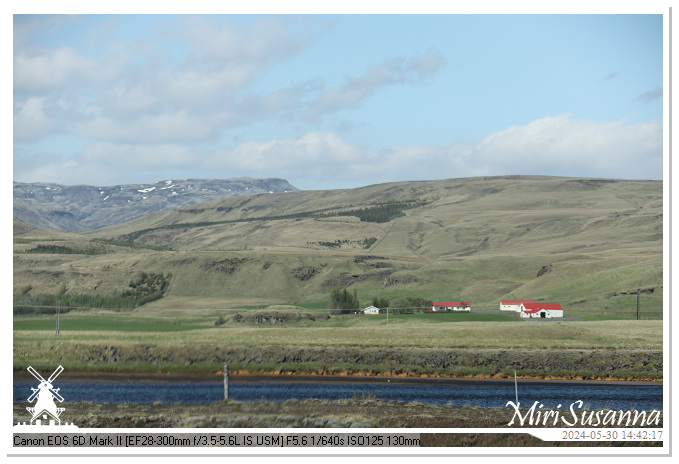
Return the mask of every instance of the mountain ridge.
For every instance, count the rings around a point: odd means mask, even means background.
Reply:
[[[199,179],[165,180],[150,184],[122,184],[110,186],[98,186],[83,184],[69,186],[55,183],[13,183],[13,203],[14,217],[39,228],[55,228],[68,231],[100,228],[126,222],[150,213],[166,209],[172,209],[233,196],[240,196],[261,193],[281,193],[299,190],[285,180],[276,178],[258,179],[247,177],[225,179]]]

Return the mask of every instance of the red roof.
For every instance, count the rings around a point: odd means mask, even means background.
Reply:
[[[470,306],[470,302],[448,301],[434,301],[432,306],[439,307],[453,307],[466,306]]]
[[[546,303],[543,302],[539,303],[523,303],[524,308],[526,313],[534,313],[539,311],[543,309],[548,310],[563,310],[561,304],[557,303]]]
[[[533,299],[503,299],[502,301],[501,299],[501,304],[505,304],[510,305],[515,304],[517,305],[523,303],[533,303],[537,301]]]

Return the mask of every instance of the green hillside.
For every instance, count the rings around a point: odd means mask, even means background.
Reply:
[[[147,311],[170,311],[176,309],[228,308],[284,304],[323,308],[333,287],[356,290],[362,304],[369,305],[373,297],[393,298],[410,296],[433,300],[468,300],[474,308],[497,308],[500,298],[532,298],[562,302],[567,313],[585,315],[636,311],[636,291],[642,289],[642,307],[658,314],[663,304],[663,182],[649,181],[513,176],[383,184],[348,190],[306,191],[237,197],[150,214],[130,222],[98,230],[69,233],[43,229],[21,230],[14,240],[14,303],[42,295],[121,295],[143,274],[163,275],[170,279],[162,298],[145,305]]]

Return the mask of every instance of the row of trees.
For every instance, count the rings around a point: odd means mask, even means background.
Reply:
[[[417,297],[402,297],[390,299],[383,297],[374,297],[372,300],[372,305],[381,309],[387,309],[394,314],[408,314],[426,311],[432,306],[432,301]],[[352,293],[345,288],[342,289],[332,288],[330,296],[330,308],[341,310],[357,310],[360,304],[358,298],[356,289]]]
[[[357,310],[359,307],[359,301],[357,295],[357,291],[350,292],[345,288],[341,290],[336,288],[332,288],[330,298],[330,309],[349,310]]]
[[[76,254],[95,255],[104,254],[107,252],[102,248],[92,248],[92,247],[80,249],[50,244],[38,244],[33,248],[25,250],[25,253],[46,254]]]
[[[363,222],[368,222],[383,223],[388,222],[398,217],[406,215],[404,210],[424,205],[427,202],[405,201],[393,201],[389,202],[370,205],[366,207],[346,210],[329,213],[318,213],[312,214],[316,217],[326,217],[353,216],[357,217]]]
[[[388,308],[389,312],[393,314],[409,314],[426,311],[431,307],[433,303],[432,301],[417,297],[401,297],[392,299],[375,297],[372,301],[372,305],[381,309],[385,309]]]

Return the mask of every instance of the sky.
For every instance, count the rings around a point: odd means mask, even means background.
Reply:
[[[640,14],[424,14],[137,14],[13,15],[13,181],[107,186],[188,178],[281,177],[302,190],[350,188],[387,182],[517,174],[663,180],[664,71],[663,17],[668,5],[654,5]]]

